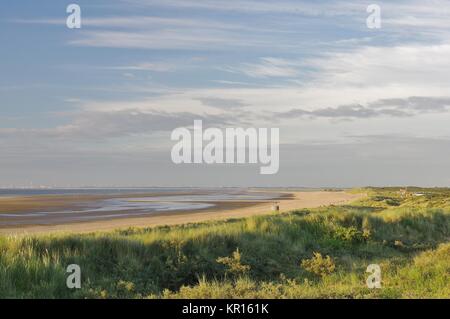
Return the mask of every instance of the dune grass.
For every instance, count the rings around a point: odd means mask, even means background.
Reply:
[[[363,189],[368,194],[367,198],[345,206],[332,206],[233,220],[144,229],[129,229],[105,233],[54,235],[26,237],[0,237],[0,298],[450,298],[450,189],[412,189],[411,192],[422,192],[421,196],[401,197],[396,188]],[[66,267],[70,264],[79,264],[82,274],[82,289],[67,289],[66,284]],[[369,289],[366,285],[366,269],[369,264],[379,264],[382,271],[382,289]]]

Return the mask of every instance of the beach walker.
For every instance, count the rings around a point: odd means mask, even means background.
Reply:
[[[272,205],[272,211],[279,211],[280,208],[279,203],[280,202],[274,202]]]

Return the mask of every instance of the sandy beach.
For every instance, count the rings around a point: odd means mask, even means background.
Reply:
[[[42,223],[36,223],[23,217],[23,224],[14,226],[0,226],[0,233],[7,234],[20,234],[62,232],[72,232],[81,233],[97,231],[107,231],[121,228],[138,227],[148,227],[180,224],[245,217],[272,213],[271,207],[274,200],[270,199],[260,200],[252,200],[239,199],[235,200],[201,201],[210,205],[210,207],[194,210],[179,210],[160,212],[155,212],[150,215],[140,216],[123,214],[118,218],[108,218],[114,215],[105,215],[107,219],[87,221],[74,220],[70,222],[62,222],[55,219],[46,220]],[[113,199],[118,196],[96,196],[85,195],[81,196],[49,196],[0,198],[0,221],[2,218],[2,214],[11,213],[18,215],[39,210],[55,211],[61,209],[72,210],[96,200]],[[361,198],[364,194],[353,194],[341,191],[273,191],[279,198],[275,200],[279,202],[280,212],[284,212],[304,208],[311,208],[329,205],[342,205]],[[139,195],[127,195],[131,200]],[[145,194],[147,198],[158,194]],[[258,194],[258,190],[253,193]]]

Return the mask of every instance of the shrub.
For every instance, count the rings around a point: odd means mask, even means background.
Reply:
[[[313,252],[314,256],[309,259],[305,259],[301,261],[301,266],[307,271],[315,274],[321,277],[328,275],[334,272],[335,268],[335,263],[333,259],[328,255],[324,258],[319,252]]]
[[[136,297],[135,292],[135,284],[132,282],[121,280],[120,279],[117,283],[116,287],[117,291],[117,296],[120,298],[132,298]],[[103,298],[103,292],[101,292]]]
[[[333,235],[336,238],[341,240],[350,242],[354,243],[358,242],[362,242],[365,238],[364,234],[355,227],[353,226],[349,227],[345,227],[339,226],[335,228]]]
[[[241,255],[238,248],[233,253],[231,257],[218,257],[217,262],[226,266],[227,267],[226,272],[227,274],[238,275],[242,275],[249,271],[250,270],[250,266],[242,264],[241,261]]]
[[[369,240],[372,236],[372,233],[370,229],[364,229],[362,235],[362,236],[365,240]]]
[[[388,204],[390,206],[400,206],[401,204],[401,202],[399,200],[391,198],[389,198],[385,200],[386,204]]]

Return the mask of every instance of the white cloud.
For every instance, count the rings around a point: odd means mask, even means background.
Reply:
[[[427,107],[432,111],[436,108],[433,103],[449,96],[450,75],[450,46],[446,44],[382,47],[364,47],[339,53],[330,53],[318,58],[301,61],[272,58],[263,58],[246,69],[252,77],[264,76],[273,79],[274,86],[238,86],[214,88],[189,88],[169,90],[159,95],[132,102],[90,101],[81,106],[86,110],[106,112],[125,110],[131,108],[145,112],[159,111],[182,112],[187,109],[196,114],[220,115],[228,109],[214,107],[202,102],[214,100],[239,101],[239,105],[244,106],[253,126],[266,125],[275,125],[284,128],[283,140],[314,135],[319,139],[337,139],[363,131],[369,134],[395,133],[408,135],[419,129],[428,137],[450,135],[448,123],[450,113],[428,114]],[[349,109],[338,108],[343,105],[373,105],[381,100],[395,104],[383,111],[375,110],[375,116],[359,116],[365,109],[356,109],[358,120],[351,123],[337,122],[332,123],[322,116],[315,116],[315,119],[290,117],[286,118],[278,118],[272,113],[301,109],[307,113],[323,115],[324,110],[329,113],[335,110],[349,112]],[[276,80],[280,75],[299,78],[297,84],[284,84],[278,87]],[[303,64],[313,68],[312,77],[303,77]],[[235,72],[242,72],[242,64],[233,67]],[[275,71],[255,66],[275,66]],[[409,99],[414,96],[427,97],[423,99]],[[238,106],[232,110],[242,110]],[[405,118],[399,115],[412,115]]]
[[[323,57],[308,60],[308,64],[318,69],[316,81],[317,86],[327,85],[377,87],[387,87],[393,85],[398,87],[419,86],[426,88],[431,87],[435,88],[446,87],[450,84],[450,59],[450,44],[439,44],[437,45],[419,45],[384,47],[364,47],[348,52],[327,54]]]

